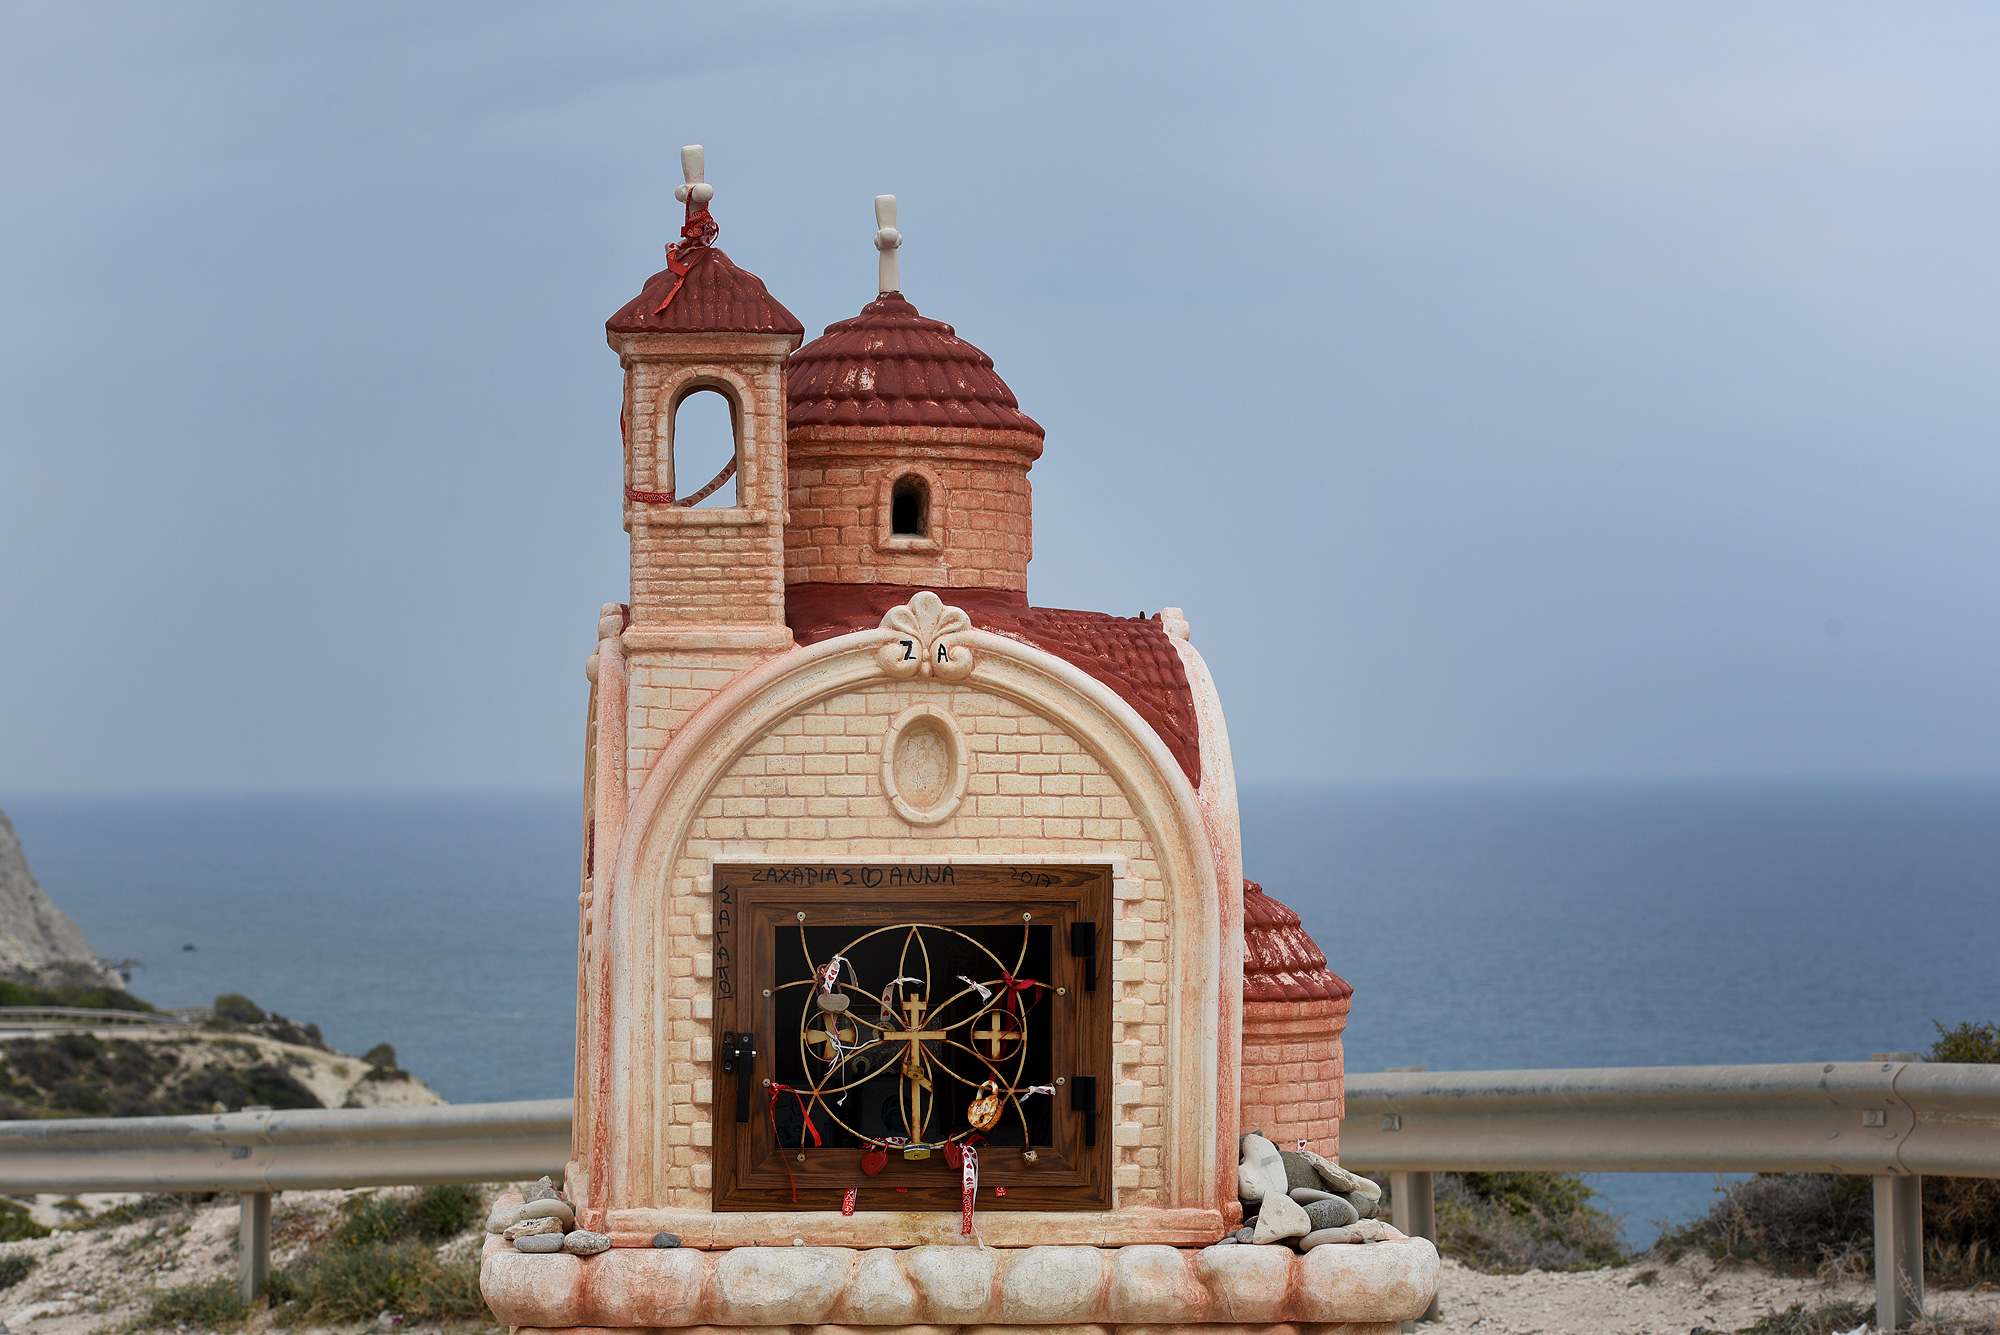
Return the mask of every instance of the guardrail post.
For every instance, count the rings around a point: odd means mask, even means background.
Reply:
[[[271,1192],[246,1192],[239,1195],[239,1271],[242,1295],[247,1303],[254,1303],[264,1291],[269,1274],[271,1230]]]
[[[1394,1226],[1404,1234],[1436,1242],[1435,1208],[1432,1175],[1428,1170],[1390,1173],[1390,1190]],[[1435,1295],[1420,1320],[1431,1321],[1438,1319],[1438,1301]]]
[[[1874,1175],[1874,1242],[1877,1302],[1876,1325],[1881,1333],[1906,1329],[1920,1314],[1923,1298],[1923,1253],[1921,1195],[1922,1178],[1914,1175]]]

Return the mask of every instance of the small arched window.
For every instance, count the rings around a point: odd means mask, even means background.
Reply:
[[[928,486],[924,478],[916,474],[905,474],[894,482],[891,503],[891,535],[896,536],[928,537],[930,528],[930,498]]]
[[[737,505],[736,467],[737,445],[733,406],[721,392],[699,388],[683,397],[674,410],[671,438],[673,478],[678,504],[729,507]]]

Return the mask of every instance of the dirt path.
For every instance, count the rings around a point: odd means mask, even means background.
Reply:
[[[1686,1258],[1673,1266],[1650,1261],[1610,1269],[1572,1273],[1481,1274],[1447,1260],[1440,1290],[1440,1322],[1419,1327],[1432,1335],[1686,1335],[1693,1330],[1731,1333],[1799,1302],[1810,1308],[1841,1299],[1859,1302],[1873,1312],[1873,1281],[1827,1285],[1816,1280],[1782,1277],[1757,1269]],[[1929,1294],[1931,1310],[1942,1318],[1937,1328],[1965,1333],[2000,1329],[2000,1292],[1941,1291]]]

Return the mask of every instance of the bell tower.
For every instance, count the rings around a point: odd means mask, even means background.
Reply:
[[[784,610],[784,535],[787,482],[784,367],[805,332],[799,320],[718,247],[702,147],[681,149],[685,181],[674,193],[687,208],[679,240],[667,247],[667,266],[607,322],[607,336],[625,371],[622,413],[624,526],[631,536],[629,624],[620,638],[631,669],[630,766],[642,772],[678,725],[715,687],[759,660],[792,647]],[[675,421],[684,399],[710,390],[726,401],[734,444],[723,461],[676,449]],[[734,504],[701,504],[733,481]]]

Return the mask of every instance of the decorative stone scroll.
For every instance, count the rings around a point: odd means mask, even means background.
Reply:
[[[971,629],[970,617],[963,609],[945,605],[938,595],[926,589],[915,594],[908,604],[891,608],[884,616],[880,627],[897,635],[877,651],[877,661],[885,673],[901,680],[925,675],[953,684],[969,678],[974,666],[974,651],[958,637]]]

